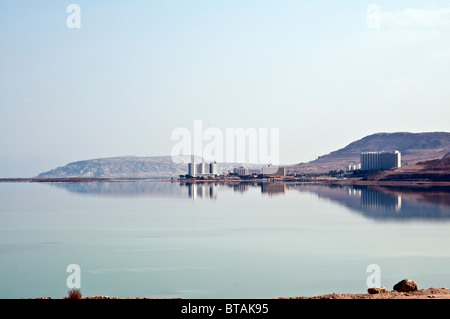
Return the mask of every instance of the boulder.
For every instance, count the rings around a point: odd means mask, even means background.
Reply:
[[[418,285],[416,282],[409,279],[403,279],[403,280],[394,285],[393,289],[396,291],[401,292],[409,292],[418,290]]]
[[[384,287],[373,287],[368,289],[368,293],[373,294],[377,294],[386,292],[386,288]]]

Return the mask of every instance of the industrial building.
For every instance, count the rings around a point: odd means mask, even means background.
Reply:
[[[192,162],[188,164],[188,174],[193,177],[213,177],[218,175],[218,165],[215,161],[210,163],[206,162],[196,163],[192,160]]]
[[[401,167],[401,154],[398,150],[393,152],[367,152],[361,153],[360,160],[361,158],[361,170],[375,170],[388,169],[392,168]]]
[[[269,165],[267,166],[262,168],[261,170],[261,174],[265,177],[285,176],[286,176],[286,168],[282,166],[275,166]]]

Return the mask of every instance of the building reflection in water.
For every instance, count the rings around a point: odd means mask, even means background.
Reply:
[[[234,185],[233,184],[233,189],[235,192],[239,192],[243,193],[248,191],[250,186],[249,183],[239,183]]]
[[[286,184],[284,183],[261,183],[261,193],[264,194],[268,194],[272,196],[272,195],[281,194],[286,192]]]
[[[359,186],[307,184],[296,184],[287,186],[288,190],[296,190],[302,192],[316,194],[319,199],[326,199],[344,206],[369,218],[377,220],[425,220],[429,221],[444,220],[450,220],[450,188],[442,187],[411,188],[405,187],[373,187]]]
[[[357,189],[349,187],[348,190],[348,195],[351,196],[356,196],[361,197],[361,189]]]
[[[78,183],[49,183],[53,187],[62,188],[70,192],[86,195],[113,197],[141,197],[200,198],[217,199],[220,187],[244,194],[252,190],[260,189],[261,195],[268,195],[283,194],[289,191],[297,191],[316,194],[318,198],[330,200],[344,206],[369,218],[380,220],[392,219],[399,220],[423,219],[430,220],[450,220],[450,187],[416,187],[410,188],[406,187],[380,186],[373,187],[359,186],[329,185],[310,183],[256,182],[230,182],[222,183],[218,182],[194,183],[184,182],[180,183],[145,181],[128,181],[126,182],[100,182]]]
[[[401,209],[402,197],[398,195],[391,195],[383,193],[373,191],[366,189],[360,189],[361,203],[361,207],[366,210],[377,210],[392,211],[399,212]]]
[[[257,183],[240,182],[236,183],[221,184],[225,187],[232,188],[234,192],[244,193],[249,191],[251,187],[258,187],[261,189],[261,193],[271,195],[282,194],[286,192],[286,183]],[[205,198],[216,199],[219,187],[219,183],[183,183],[181,184],[187,186],[188,190],[188,196],[193,199],[200,198]]]
[[[401,209],[402,197],[399,195],[392,195],[374,191],[364,188],[363,189],[359,188],[348,187],[347,191],[349,197],[356,197],[360,198],[361,208],[367,210],[374,210],[372,211],[381,210],[385,210],[399,212]]]
[[[186,185],[188,186],[188,193],[189,197],[194,199],[199,198],[205,198],[216,199],[219,185],[217,184],[209,184],[211,183],[205,184],[190,183]]]

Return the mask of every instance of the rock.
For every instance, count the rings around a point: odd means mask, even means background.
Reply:
[[[409,279],[403,279],[403,280],[397,283],[393,288],[395,291],[402,292],[407,292],[414,291],[418,290],[418,285],[416,282]]]
[[[368,293],[373,294],[377,294],[386,292],[386,288],[384,287],[373,287],[368,289]]]

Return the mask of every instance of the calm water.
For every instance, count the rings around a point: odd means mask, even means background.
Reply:
[[[347,292],[357,293],[366,291],[367,265],[378,264],[381,268],[381,284],[389,289],[404,277],[418,281],[419,288],[450,287],[450,191],[444,188],[416,190],[400,189],[377,189],[280,184],[194,185],[150,181],[145,182],[87,183],[0,183],[0,298],[30,298],[44,296],[59,298],[68,295],[66,266],[77,263],[81,268],[81,290],[84,296],[102,295],[124,297],[235,298],[265,298]]]

